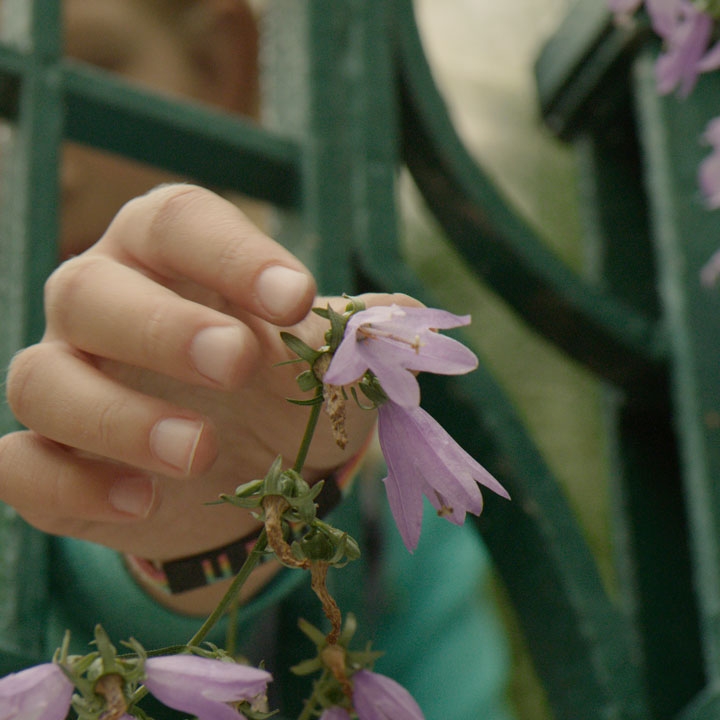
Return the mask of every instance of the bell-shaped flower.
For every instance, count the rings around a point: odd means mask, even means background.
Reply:
[[[267,684],[272,678],[269,672],[249,666],[191,655],[176,655],[149,658],[145,663],[145,686],[156,698],[169,707],[195,716],[200,720],[238,720],[246,717],[230,704],[245,701],[251,702],[265,695]]]
[[[66,720],[75,686],[56,663],[45,663],[16,673],[10,674],[0,680],[0,720]]]
[[[418,704],[408,691],[395,681],[388,677],[368,670],[360,670],[353,675],[353,704],[359,720],[424,720],[424,716]]]
[[[348,320],[343,338],[322,381],[331,385],[348,385],[360,380],[368,368],[376,375],[386,395],[397,404],[407,407],[418,406],[420,397],[419,385],[412,371],[424,371],[447,375],[464,374],[476,368],[478,363],[476,355],[460,342],[434,331],[466,325],[470,322],[470,316],[459,316],[437,309],[391,305],[375,307],[355,313]]]
[[[698,176],[700,188],[710,209],[717,209],[720,205],[720,117],[716,117],[709,122],[702,137],[704,141],[712,147],[712,153],[705,158],[700,164]]]
[[[703,67],[702,62],[712,36],[713,20],[708,14],[699,10],[690,2],[677,2],[678,18],[674,23],[668,22],[668,27],[664,35],[665,47],[664,52],[659,56],[655,66],[657,89],[660,94],[666,94],[678,87],[678,94],[682,97],[686,97],[694,86]]]
[[[468,512],[479,516],[483,507],[483,498],[478,484],[482,484],[503,497],[509,498],[508,493],[496,479],[457,444],[454,440],[432,417],[420,407],[405,408],[389,400],[378,408],[378,427],[380,444],[388,469],[388,475],[384,480],[391,511],[406,547],[412,552],[417,545],[420,535],[423,511],[423,495],[427,497],[440,516],[460,526]]]

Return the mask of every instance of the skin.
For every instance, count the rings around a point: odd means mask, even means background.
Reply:
[[[277,333],[282,326],[318,347],[326,324],[309,311],[317,302],[315,280],[297,259],[261,231],[246,212],[209,191],[187,184],[172,184],[150,191],[153,187],[176,179],[156,170],[85,148],[70,145],[64,151],[62,231],[58,246],[62,262],[46,283],[45,294],[47,326],[41,342],[18,353],[11,364],[6,385],[8,402],[19,421],[29,429],[0,437],[0,499],[44,532],[94,541],[126,553],[162,560],[185,556],[230,542],[259,525],[249,513],[231,507],[203,505],[250,479],[264,476],[278,452],[291,464],[307,417],[307,409],[287,404],[286,396],[297,397],[296,366],[274,366],[289,356]],[[137,0],[65,0],[66,52],[75,58],[101,65],[165,92],[180,94],[250,116],[256,107],[255,26],[242,2],[206,0],[203,38],[190,39]],[[331,439],[327,421],[323,418],[304,473],[311,482],[348,461],[362,446],[374,423],[374,414],[350,410],[348,447],[341,451]],[[181,595],[157,597],[172,609],[190,613],[207,613],[227,587],[220,583]],[[254,593],[278,568],[270,562],[257,570],[244,595]],[[368,304],[414,302],[402,296],[367,296]]]

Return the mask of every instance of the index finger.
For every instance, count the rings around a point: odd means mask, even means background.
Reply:
[[[163,278],[190,280],[205,288],[215,291],[232,303],[264,319],[279,325],[293,324],[303,318],[309,310],[316,292],[315,280],[307,269],[294,255],[263,233],[231,202],[205,189],[191,185],[172,185],[161,187],[129,202],[122,208],[94,249],[108,252],[123,261],[138,265]]]

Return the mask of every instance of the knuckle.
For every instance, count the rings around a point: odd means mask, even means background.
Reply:
[[[127,407],[127,403],[121,399],[116,399],[109,402],[99,409],[96,426],[97,438],[100,448],[100,452],[111,454],[112,449],[117,445],[118,428],[122,426]]]
[[[158,189],[146,197],[153,201],[153,210],[148,229],[148,245],[158,256],[163,257],[176,235],[185,215],[195,211],[196,206],[205,204],[212,195],[210,191],[195,185],[178,185]]]
[[[176,319],[177,313],[176,304],[177,300],[172,296],[156,300],[151,310],[144,319],[142,325],[139,329],[138,335],[140,350],[146,362],[159,355],[166,356],[165,350],[170,349],[164,347],[170,342],[168,330]]]
[[[10,472],[10,467],[12,464],[13,448],[17,437],[17,433],[9,433],[0,437],[0,497],[4,497],[4,487]]]
[[[7,374],[6,383],[6,396],[8,405],[15,416],[21,423],[25,421],[28,408],[32,405],[32,394],[30,390],[34,379],[42,362],[42,352],[40,346],[34,345],[15,354],[10,363]]]
[[[89,279],[98,269],[100,264],[105,262],[104,257],[80,255],[63,263],[49,276],[45,283],[44,290],[44,299],[47,322],[56,330],[62,332],[72,328],[68,326],[68,318],[72,317],[72,312],[68,312],[77,302],[78,297],[86,286]]]

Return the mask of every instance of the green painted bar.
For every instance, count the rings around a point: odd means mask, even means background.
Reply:
[[[566,352],[608,380],[634,392],[653,393],[661,375],[665,352],[664,332],[652,320],[574,274],[548,250],[520,216],[510,208],[462,145],[450,121],[423,54],[409,0],[397,0],[401,90],[403,94],[404,158],[428,204],[455,246],[472,268],[526,320],[544,336],[557,344]]]
[[[299,194],[300,151],[296,143],[240,118],[218,112],[206,107],[159,96],[123,81],[115,76],[78,63],[63,63],[61,80],[66,106],[66,138],[153,164],[212,186],[237,191],[283,206],[296,207],[300,201]]]
[[[59,57],[60,40],[59,7],[57,0],[34,0],[32,20],[32,43],[35,50],[21,64],[12,53],[4,53],[18,82],[16,142],[7,172],[12,173],[12,182],[3,183],[10,196],[3,198],[2,255],[9,261],[0,268],[1,301],[3,309],[3,330],[0,362],[6,367],[12,352],[37,339],[30,334],[29,327],[37,327],[42,316],[42,298],[38,290],[56,262],[55,239],[57,235],[58,182],[58,155],[62,134],[62,105],[55,67]],[[48,561],[47,537],[30,528],[8,508],[2,508],[4,518],[0,540],[0,626],[2,630],[3,650],[32,662],[44,649],[44,628],[32,622],[32,618],[44,615],[42,608],[46,601],[45,569]],[[4,403],[0,422],[2,433],[14,429],[16,425]]]
[[[703,632],[706,671],[709,681],[720,679],[720,487],[717,482],[720,472],[720,376],[718,368],[720,353],[720,334],[717,329],[720,315],[720,295],[700,285],[700,269],[718,247],[718,218],[703,206],[696,185],[697,168],[706,151],[698,141],[707,121],[716,113],[716,99],[720,86],[716,76],[704,78],[696,93],[680,105],[675,98],[659,98],[655,89],[654,53],[646,52],[638,61],[635,75],[640,134],[646,162],[650,212],[657,248],[659,286],[672,346],[673,396],[695,559],[694,572]]]

